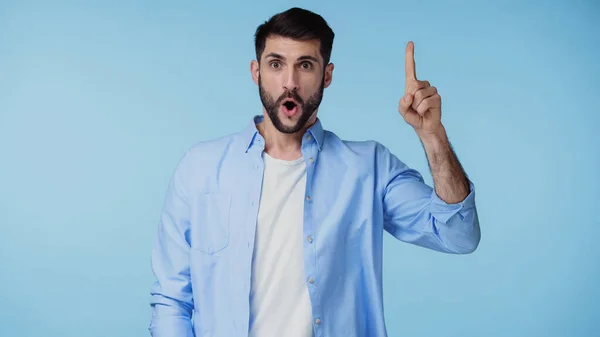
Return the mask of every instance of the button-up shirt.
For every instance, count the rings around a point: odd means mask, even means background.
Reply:
[[[475,203],[474,184],[469,180],[470,192],[463,201],[451,204],[445,202],[424,182],[420,173],[404,164],[383,145],[375,141],[347,141],[324,129],[318,119],[303,135],[301,149],[307,168],[303,221],[303,259],[311,305],[314,337],[332,336],[386,336],[383,308],[382,277],[383,236],[387,232],[400,241],[446,253],[465,254],[473,252],[479,244],[480,230]],[[265,149],[265,141],[255,126],[263,120],[263,116],[255,116],[244,131],[196,143],[182,157],[169,183],[159,224],[158,235],[152,254],[152,267],[156,280],[151,289],[152,316],[149,329],[153,337],[248,336],[250,317],[251,266],[263,174],[262,153]]]

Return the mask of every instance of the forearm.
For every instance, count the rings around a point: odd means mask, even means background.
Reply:
[[[157,240],[152,251],[151,267],[156,279],[151,288],[151,302],[152,314],[149,329],[152,337],[194,337],[191,319],[193,311],[193,299],[189,256],[190,244],[187,239],[189,231],[190,216],[188,191],[190,163],[189,165],[189,151],[181,160],[168,186],[162,212],[160,217]]]
[[[475,205],[475,187],[469,180],[466,188],[459,183],[452,182],[453,179],[435,178],[440,181],[449,180],[448,187],[441,187],[441,194],[433,191],[431,186],[427,185],[418,171],[410,168],[391,153],[387,148],[380,146],[377,166],[383,179],[383,208],[385,220],[385,229],[399,240],[439,251],[458,254],[467,254],[473,252],[479,244],[480,236],[479,222]],[[451,165],[437,159],[443,152],[430,145],[430,141],[426,141],[427,147],[432,155],[430,157],[436,159],[433,166],[436,171],[444,171],[436,168]],[[441,199],[440,194],[449,201],[457,200],[454,204]],[[444,193],[444,189],[450,190],[450,193]],[[438,183],[438,188],[443,183]]]
[[[162,304],[154,304],[152,307],[152,318],[149,330],[151,337],[193,337],[194,335],[192,327],[191,317],[185,310],[181,310],[181,307],[177,305],[170,306]],[[165,302],[164,298],[161,302]]]
[[[456,156],[448,139],[444,128],[441,127],[436,133],[421,136],[420,138],[426,153],[430,170],[432,174],[436,194],[444,201],[450,204],[457,203],[465,199],[470,191],[468,179],[459,161]]]
[[[151,337],[193,337],[192,323],[191,321],[193,309],[191,290],[189,282],[186,278],[179,278],[175,276],[176,272],[169,270],[165,267],[169,261],[182,260],[173,248],[170,255],[164,254],[155,254],[153,261],[153,268],[157,277],[158,281],[153,284],[151,291],[151,323],[149,328]],[[160,248],[155,251],[160,253]]]
[[[172,316],[174,317],[162,317],[154,319],[149,331],[151,337],[194,337],[193,329],[190,320],[182,317]]]

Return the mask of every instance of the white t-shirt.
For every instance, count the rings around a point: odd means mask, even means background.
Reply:
[[[250,299],[251,318],[249,337],[310,337],[313,333],[310,300],[304,272],[303,247],[303,210],[306,181],[306,166],[302,157],[293,161],[287,161],[276,159],[263,152],[265,166],[259,211],[252,268],[252,281]]]

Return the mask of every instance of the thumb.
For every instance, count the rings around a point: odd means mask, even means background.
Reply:
[[[411,93],[406,93],[402,98],[400,101],[399,108],[399,112],[404,116],[409,110],[413,101],[414,97]]]

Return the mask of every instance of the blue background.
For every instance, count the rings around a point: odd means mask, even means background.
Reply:
[[[254,57],[253,34],[256,26],[278,11],[297,5],[322,13],[337,34],[332,57],[335,67],[332,86],[327,90],[319,115],[325,127],[350,140],[377,139],[431,181],[425,157],[417,137],[396,110],[404,89],[404,49],[407,41],[415,40],[417,75],[439,88],[443,103],[443,119],[456,152],[476,186],[482,231],[482,242],[475,254],[464,256],[444,255],[395,241],[387,234],[385,244],[385,307],[389,336],[528,336],[598,336],[600,259],[598,206],[600,145],[597,127],[600,122],[599,84],[600,70],[600,6],[592,1],[482,2],[470,1],[366,1],[280,1],[202,3],[193,1],[0,2],[0,336],[91,337],[146,336],[149,320],[150,254],[167,182],[180,156],[194,142],[238,131],[262,110],[257,90],[250,77],[249,64]]]

